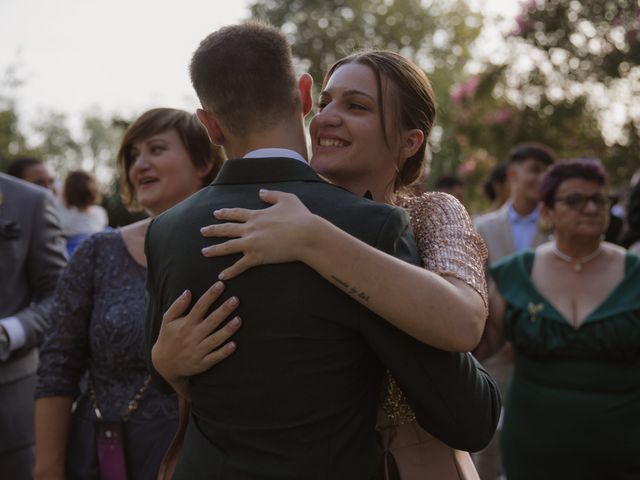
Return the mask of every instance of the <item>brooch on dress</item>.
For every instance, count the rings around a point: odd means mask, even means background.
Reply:
[[[544,304],[542,303],[537,303],[529,302],[528,306],[528,310],[530,317],[530,322],[534,322],[538,319],[537,316],[540,313],[544,310]]]

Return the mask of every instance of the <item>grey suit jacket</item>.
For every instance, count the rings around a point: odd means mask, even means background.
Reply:
[[[65,243],[59,226],[53,197],[47,190],[0,173],[0,191],[2,195],[2,201],[0,205],[0,221],[5,225],[9,222],[15,222],[20,230],[16,238],[9,238],[5,235],[0,235],[0,318],[14,316],[18,318],[26,334],[26,344],[21,348],[13,352],[7,361],[0,363],[0,384],[8,383],[34,373],[37,368],[37,347],[41,341],[48,320],[47,316],[57,281],[66,263]]]
[[[490,264],[516,252],[511,228],[508,217],[509,202],[499,209],[480,216],[475,219],[475,226],[477,231],[483,238],[487,246],[489,252],[488,263]],[[538,229],[530,248],[534,248],[543,243],[549,241],[549,235]]]

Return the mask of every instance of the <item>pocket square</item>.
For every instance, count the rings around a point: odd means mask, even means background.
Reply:
[[[21,230],[20,226],[17,222],[13,221],[5,220],[0,219],[0,239],[9,240],[14,240],[20,237]]]

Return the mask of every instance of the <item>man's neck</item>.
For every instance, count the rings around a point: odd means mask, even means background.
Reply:
[[[538,202],[532,202],[527,199],[511,198],[511,203],[512,207],[518,215],[522,216],[526,216],[530,214],[535,210],[538,205]]]
[[[303,123],[300,121],[277,125],[272,128],[259,131],[251,132],[245,135],[230,139],[223,145],[228,158],[241,158],[251,151],[268,148],[272,148],[289,149],[298,153],[308,161],[308,155]]]

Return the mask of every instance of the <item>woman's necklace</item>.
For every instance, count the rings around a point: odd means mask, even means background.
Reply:
[[[589,254],[583,257],[577,258],[572,257],[561,252],[558,248],[556,243],[554,242],[552,249],[552,251],[556,256],[562,260],[571,264],[573,269],[576,273],[580,273],[582,271],[583,265],[594,259],[600,255],[603,252],[602,245],[598,246],[596,250]]]

